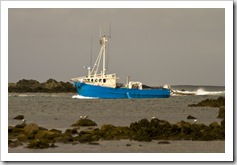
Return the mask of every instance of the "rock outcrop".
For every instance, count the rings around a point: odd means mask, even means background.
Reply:
[[[70,92],[76,92],[76,90],[73,84],[69,82],[61,82],[63,81],[57,82],[56,80],[52,79],[50,79],[43,83],[39,83],[38,81],[30,79],[30,80],[23,79],[15,83],[9,83],[8,86],[8,92],[22,93],[33,92],[53,93]]]
[[[14,126],[8,126],[8,143],[9,147],[16,147],[27,143],[27,148],[39,149],[52,147],[56,147],[55,143],[65,143],[74,144],[82,143],[95,144],[100,145],[96,141],[103,140],[114,140],[127,139],[139,141],[166,140],[200,140],[204,141],[217,140],[225,140],[225,123],[223,119],[220,126],[217,122],[213,122],[209,125],[199,124],[182,121],[172,124],[167,121],[154,118],[150,121],[146,119],[141,119],[140,121],[132,123],[128,126],[114,126],[110,124],[102,125],[100,129],[95,127],[88,129],[84,129],[79,131],[80,128],[72,128],[67,129],[63,132],[59,130],[53,129],[49,130],[45,128],[41,127],[34,123],[28,124],[25,123]],[[78,121],[86,120],[92,123],[96,123],[91,120],[87,119],[81,119]]]
[[[218,115],[217,118],[221,118],[224,119],[225,117],[225,106],[221,106],[219,109]]]
[[[225,106],[225,97],[219,96],[221,97],[219,97],[216,99],[207,99],[200,102],[196,104],[191,104],[187,106],[192,107],[216,107]]]

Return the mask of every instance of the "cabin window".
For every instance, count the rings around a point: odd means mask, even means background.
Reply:
[[[95,82],[99,81],[97,80],[99,79],[95,79]]]
[[[103,79],[99,79],[99,82],[103,81],[101,80]]]
[[[91,79],[91,82],[93,82],[93,79]]]
[[[106,83],[106,79],[103,79],[103,83]]]

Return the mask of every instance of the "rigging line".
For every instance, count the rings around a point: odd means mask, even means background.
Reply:
[[[97,73],[99,68],[101,57],[104,50],[102,49],[101,48],[100,53],[98,57],[98,61],[97,65],[96,63],[97,67],[94,74],[96,76]]]
[[[102,49],[101,49],[95,63],[92,69],[91,73],[95,72],[95,68],[97,71],[96,72],[98,71],[99,64],[99,60],[101,57],[101,55]],[[96,68],[96,67],[97,67],[98,68]]]
[[[107,45],[108,46],[107,53],[107,65],[106,63],[107,67],[106,65],[106,71],[110,70],[109,69],[109,61],[110,57],[109,52],[109,41]]]
[[[109,38],[111,38],[111,21],[109,21]]]

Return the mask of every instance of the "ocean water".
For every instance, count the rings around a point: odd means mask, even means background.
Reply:
[[[192,120],[187,119],[188,114],[196,117],[199,123],[203,123],[207,125],[215,121],[220,123],[221,119],[217,119],[219,108],[203,107],[188,107],[189,104],[195,104],[206,99],[215,99],[226,94],[224,87],[216,87],[208,86],[204,87],[188,86],[172,86],[171,89],[178,91],[184,91],[188,93],[195,93],[195,95],[174,95],[167,99],[101,99],[87,98],[77,95],[77,93],[55,93],[51,94],[45,93],[9,93],[8,98],[8,125],[14,126],[22,121],[12,119],[18,115],[24,115],[27,123],[36,123],[40,126],[50,129],[55,128],[63,131],[69,128],[71,124],[75,123],[81,116],[89,116],[89,118],[97,123],[99,128],[104,124],[111,124],[117,126],[128,126],[133,122],[146,118],[149,120],[153,117],[164,120],[166,120],[174,124],[182,120],[192,122]],[[48,149],[28,149],[23,146],[8,149],[10,153],[42,153],[46,152],[61,153],[105,153],[110,152],[119,153],[123,152],[140,153],[214,153],[225,152],[225,141],[170,141],[170,144],[158,144],[158,141],[146,142],[142,142],[126,140],[119,140],[115,141],[98,141],[99,145],[81,144],[74,145],[57,143],[59,147]],[[130,143],[130,147],[126,145]]]

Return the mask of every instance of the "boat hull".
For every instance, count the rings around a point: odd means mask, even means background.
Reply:
[[[116,99],[135,98],[169,98],[170,96],[170,89],[163,88],[153,89],[145,89],[141,90],[137,89],[119,88],[113,88],[100,86],[92,85],[84,83],[78,82],[74,82],[74,84],[76,88],[79,95],[87,97],[92,97],[104,99]]]

